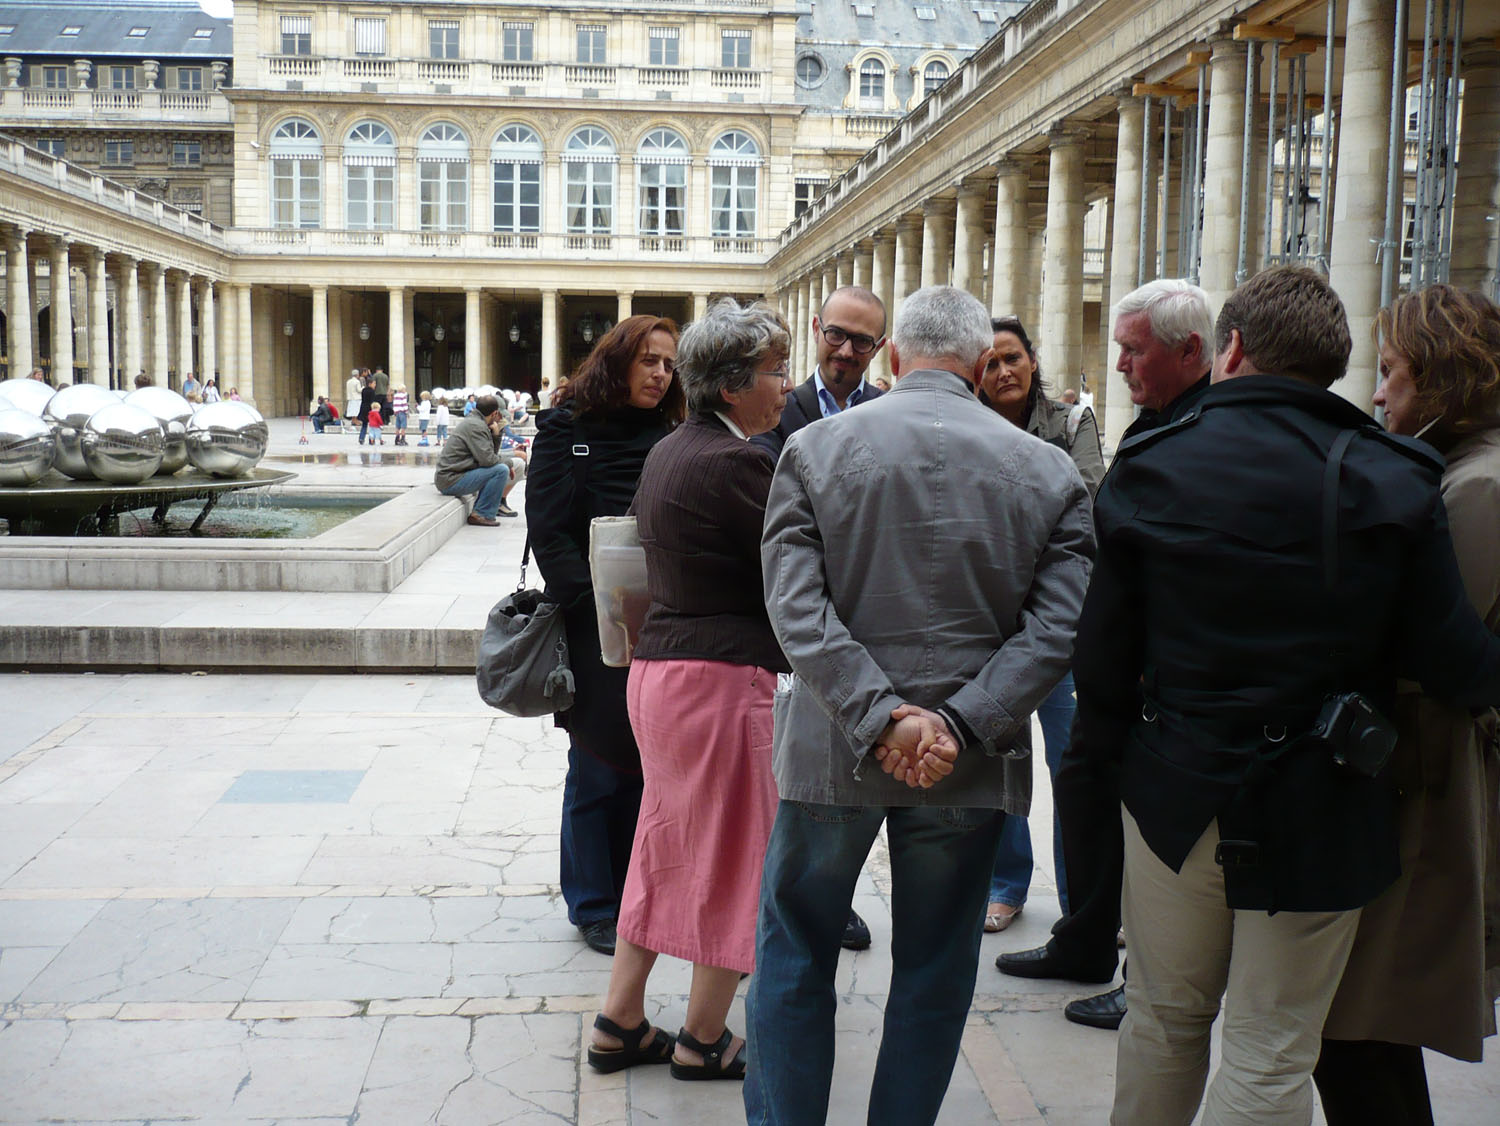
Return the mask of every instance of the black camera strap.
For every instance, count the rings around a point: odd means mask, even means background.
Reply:
[[[1325,587],[1332,594],[1336,589],[1338,570],[1338,536],[1339,490],[1342,460],[1351,442],[1359,431],[1351,428],[1340,432],[1332,443],[1325,465],[1322,492],[1322,552]]]

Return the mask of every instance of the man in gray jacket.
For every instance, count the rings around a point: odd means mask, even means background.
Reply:
[[[795,673],[776,695],[773,764],[780,801],[764,867],[756,959],[748,1000],[749,1073],[744,1100],[751,1125],[825,1122],[833,1062],[834,979],[839,942],[860,868],[882,823],[886,824],[893,884],[893,968],[882,1043],[871,1092],[869,1122],[918,1126],[935,1121],[953,1068],[973,989],[989,877],[1004,813],[1027,814],[1030,797],[1029,716],[1065,671],[1094,549],[1088,492],[1067,454],[1008,424],[973,396],[992,343],[988,314],[975,297],[949,286],[913,293],[900,311],[891,348],[891,370],[903,378],[887,396],[789,437],[771,487],[762,547],[765,592],[773,628]],[[945,747],[952,773],[907,769]]]
[[[518,514],[504,502],[514,483],[514,477],[500,449],[504,420],[498,399],[491,394],[477,398],[475,410],[460,419],[442,448],[435,476],[435,485],[443,495],[460,496],[477,493],[474,510],[468,517],[468,524],[483,526],[497,526],[496,515],[514,517]]]

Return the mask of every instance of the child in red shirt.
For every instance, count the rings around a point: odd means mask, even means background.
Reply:
[[[368,428],[369,432],[368,439],[370,444],[383,444],[382,430],[383,422],[378,403],[371,405],[368,414]]]

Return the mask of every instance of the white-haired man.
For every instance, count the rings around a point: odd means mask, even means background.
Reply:
[[[1100,774],[1086,747],[1071,745],[1060,763],[1054,783],[1057,814],[1060,823],[1070,912],[1044,946],[998,955],[997,969],[1011,976],[1108,983],[1114,976],[1118,960],[1123,848],[1116,779]],[[1125,440],[1172,421],[1184,414],[1208,389],[1213,355],[1214,323],[1205,291],[1180,279],[1160,279],[1128,293],[1117,305],[1114,337],[1121,350],[1117,366],[1140,414],[1120,439]],[[1068,1003],[1064,1011],[1068,1020],[1094,1027],[1117,1029],[1127,1011],[1123,985],[1101,994]]]
[[[913,294],[902,307],[891,346],[891,370],[903,378],[889,394],[854,411],[841,412],[789,436],[771,486],[762,545],[765,596],[775,634],[795,674],[777,701],[773,761],[780,801],[764,867],[754,975],[747,1005],[751,1065],[744,1098],[750,1124],[822,1124],[827,1116],[833,1058],[836,967],[854,884],[882,822],[889,842],[894,905],[891,985],[869,1105],[869,1123],[916,1126],[936,1120],[951,1075],[973,990],[989,877],[1004,815],[1029,811],[1029,716],[1065,671],[1094,548],[1088,493],[1069,456],[1008,424],[974,397],[993,340],[987,311],[973,296],[952,287],[930,287]],[[939,778],[924,772],[936,745],[952,770]],[[911,789],[917,762],[932,793]]]

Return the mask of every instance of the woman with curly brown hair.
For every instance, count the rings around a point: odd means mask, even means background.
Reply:
[[[1495,711],[1477,717],[1422,695],[1416,685],[1405,685],[1394,714],[1400,738],[1391,764],[1392,782],[1402,794],[1400,830],[1402,874],[1395,884],[1363,909],[1352,953],[1324,1029],[1323,1050],[1315,1075],[1330,1126],[1377,1122],[1403,1126],[1433,1123],[1422,1053],[1424,1046],[1462,1060],[1480,1061],[1483,1039],[1495,1032],[1494,999],[1500,991],[1500,852],[1500,738]],[[1399,298],[1376,316],[1382,375],[1374,399],[1392,433],[1424,439],[1448,459],[1441,486],[1458,562],[1470,600],[1491,630],[1500,631],[1500,308],[1480,295],[1438,284]]]
[[[588,556],[590,520],[598,516],[624,516],[630,507],[646,455],[684,416],[684,395],[674,376],[677,328],[670,319],[641,315],[624,319],[602,337],[568,383],[553,396],[554,409],[540,418],[529,469],[525,506],[530,542],[550,596],[563,605],[570,662],[576,685],[574,705],[555,720],[570,736],[569,763],[564,792],[561,837],[561,885],[570,919],[593,950],[614,954],[615,929],[642,793],[640,758],[626,709],[627,669],[605,667],[602,660]]]

